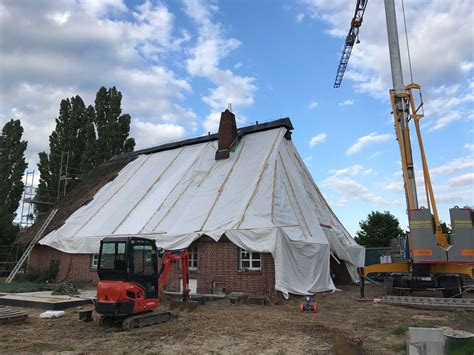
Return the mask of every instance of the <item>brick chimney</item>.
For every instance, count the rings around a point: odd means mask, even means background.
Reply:
[[[238,136],[236,124],[235,115],[228,109],[221,113],[221,115],[218,133],[218,149],[215,156],[215,160],[225,159],[229,158],[230,154],[230,149],[236,140]]]

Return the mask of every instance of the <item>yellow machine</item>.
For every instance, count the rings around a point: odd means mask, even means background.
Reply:
[[[419,122],[424,116],[422,95],[419,84],[411,83],[405,86],[403,80],[394,0],[384,0],[393,87],[390,93],[396,135],[400,150],[410,230],[407,237],[408,243],[408,258],[404,262],[370,265],[360,269],[361,281],[361,297],[364,291],[364,279],[374,273],[383,274],[385,285],[391,290],[404,290],[408,291],[428,289],[440,289],[445,297],[460,297],[463,289],[463,280],[467,278],[474,279],[474,211],[470,208],[451,208],[450,213],[452,231],[450,235],[443,232],[440,222],[423,144]],[[340,61],[334,86],[339,88],[354,42],[357,37],[368,0],[358,0],[355,13]],[[414,122],[421,158],[427,206],[419,208],[409,130],[409,122]]]

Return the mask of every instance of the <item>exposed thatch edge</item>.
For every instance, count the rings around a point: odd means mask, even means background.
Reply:
[[[132,157],[126,157],[112,161],[105,162],[85,176],[80,183],[76,186],[62,199],[53,207],[58,208],[58,211],[46,230],[44,235],[60,227],[72,213],[82,206],[90,202],[96,193],[105,185],[116,178],[121,169],[136,158],[136,156]],[[15,244],[26,244],[30,242],[48,216],[49,212],[38,217],[35,223],[29,228],[25,230],[15,242]]]

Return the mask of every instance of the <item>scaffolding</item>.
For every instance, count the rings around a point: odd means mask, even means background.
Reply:
[[[58,202],[62,194],[63,198],[66,195],[67,187],[68,182],[73,178],[69,176],[68,177],[69,165],[69,155],[70,157],[69,151],[65,152],[61,152],[60,166],[59,177],[57,195],[57,200]]]
[[[35,170],[26,172],[24,188],[23,194],[21,211],[20,220],[20,226],[26,228],[30,227],[34,221],[34,214],[33,201],[36,194],[36,189],[34,186],[34,182]]]

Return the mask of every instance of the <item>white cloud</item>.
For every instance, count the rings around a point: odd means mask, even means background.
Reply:
[[[310,139],[309,144],[311,148],[317,145],[318,144],[325,142],[326,138],[327,138],[327,134],[325,133],[321,133],[314,136]]]
[[[312,101],[308,106],[308,107],[310,110],[314,109],[318,106],[318,102],[316,101]]]
[[[145,148],[158,145],[165,142],[182,139],[185,135],[185,128],[181,126],[167,123],[163,124],[159,123],[144,122],[136,120],[135,124],[132,128],[132,133],[138,143],[136,148],[138,149]]]
[[[428,121],[425,125],[431,131],[439,130],[456,121],[465,118],[468,112],[471,112],[472,103],[474,100],[474,95],[472,91],[466,88],[461,89],[459,85],[444,86],[444,85],[434,89],[434,99],[430,100],[425,109],[425,114],[427,118],[437,118],[433,121]]]
[[[473,152],[474,154],[474,144],[465,144],[464,147],[465,148],[471,152]]]
[[[381,208],[378,206],[396,205],[400,204],[402,200],[389,200],[373,193],[363,185],[351,178],[347,177],[343,177],[332,175],[321,182],[321,186],[325,187],[338,193],[339,197],[338,205],[342,206],[346,206],[350,201],[357,200],[368,202],[376,206],[372,208]]]
[[[231,70],[221,68],[221,61],[240,46],[240,42],[233,38],[227,38],[223,32],[221,24],[213,18],[219,7],[213,4],[205,4],[199,0],[184,0],[185,6],[184,10],[197,26],[198,32],[197,45],[190,50],[191,57],[186,60],[186,69],[190,75],[207,78],[216,87],[210,90],[209,94],[202,97],[203,101],[209,105],[211,111],[203,124],[206,130],[213,131],[217,130],[219,121],[217,115],[226,108],[228,103],[231,103],[238,116],[239,109],[253,105],[254,101],[254,95],[256,91],[255,78],[247,76],[237,76]]]
[[[451,187],[455,187],[457,188],[465,186],[468,187],[473,187],[474,185],[474,173],[469,173],[461,175],[448,179],[448,183]]]
[[[79,5],[85,13],[91,16],[96,17],[101,17],[109,11],[116,12],[123,12],[127,10],[127,7],[123,1],[124,0],[99,0],[101,1],[93,0],[78,0]]]
[[[340,101],[339,106],[350,106],[354,104],[354,101],[352,100],[345,100],[341,102]]]
[[[458,158],[446,163],[441,166],[435,168],[431,168],[430,171],[431,176],[435,177],[436,176],[452,174],[458,171],[474,167],[474,157],[471,155],[459,158]]]
[[[128,8],[122,0],[91,1],[71,1],[59,0],[54,2],[9,2],[0,4],[0,32],[6,34],[0,42],[2,57],[0,64],[0,125],[12,118],[20,118],[25,129],[25,137],[28,141],[27,159],[30,169],[35,168],[38,151],[48,150],[48,137],[53,128],[61,99],[79,94],[87,104],[93,104],[96,91],[102,85],[108,87],[115,85],[123,94],[122,110],[132,116],[131,135],[136,134],[137,145],[142,147],[149,143],[154,145],[158,141],[183,137],[186,130],[193,132],[197,129],[197,116],[185,103],[187,96],[193,92],[188,78],[181,77],[171,68],[183,62],[187,53],[182,46],[191,38],[185,30],[177,28],[174,16],[163,3],[146,1],[135,8]],[[159,136],[155,128],[153,136],[160,139],[150,139],[142,133],[145,122],[161,129]],[[172,66],[167,64],[172,57]]]
[[[395,192],[400,193],[404,192],[404,186],[401,175],[398,180],[383,184],[383,188],[386,190]]]
[[[468,95],[469,79],[465,77],[473,69],[472,52],[472,43],[474,43],[474,32],[471,25],[474,21],[474,13],[471,0],[463,0],[447,2],[442,0],[427,1],[413,1],[405,4],[407,26],[414,76],[414,80],[422,84],[424,91],[425,103],[424,107],[428,112],[429,121],[425,120],[425,124],[429,124],[431,130],[441,129],[457,121],[469,118],[472,107],[464,98]],[[388,100],[387,90],[392,87],[383,1],[375,1],[368,4],[359,34],[361,43],[354,46],[344,80],[348,86],[351,82],[357,92],[365,93],[382,100]],[[328,1],[320,0],[302,0],[305,10],[312,18],[327,24],[326,33],[341,40],[341,46],[350,26],[350,22],[354,14],[354,6],[343,0]],[[401,52],[405,83],[409,82],[408,64],[400,2],[396,2]],[[442,85],[447,86],[457,85],[464,89],[455,94],[448,92],[436,94],[434,89]],[[443,106],[452,98],[461,104],[450,108]],[[455,39],[451,34],[456,33]],[[335,57],[341,54],[334,53]]]
[[[474,68],[474,62],[470,61],[464,61],[460,63],[461,67],[461,70],[467,72]]]
[[[58,12],[52,13],[48,15],[47,14],[47,18],[51,19],[53,22],[60,26],[62,26],[68,22],[69,18],[71,15],[68,11],[60,13],[61,12]]]
[[[313,158],[312,156],[307,156],[309,157],[305,157],[303,160],[306,165],[306,166],[310,166]]]
[[[352,167],[336,170],[330,170],[329,173],[335,176],[356,176],[364,170],[364,167],[361,165],[353,165]]]
[[[373,132],[369,134],[369,135],[358,138],[356,142],[351,146],[347,149],[346,154],[350,156],[351,155],[358,153],[363,150],[366,146],[387,141],[393,138],[392,135],[388,134],[378,134],[374,132]]]
[[[472,189],[464,190],[452,191],[436,195],[436,201],[442,203],[448,204],[451,207],[455,205],[461,206],[472,205],[472,201],[474,201],[474,193]]]
[[[296,18],[296,22],[299,23],[300,23],[304,20],[305,14],[303,13],[299,13]]]

